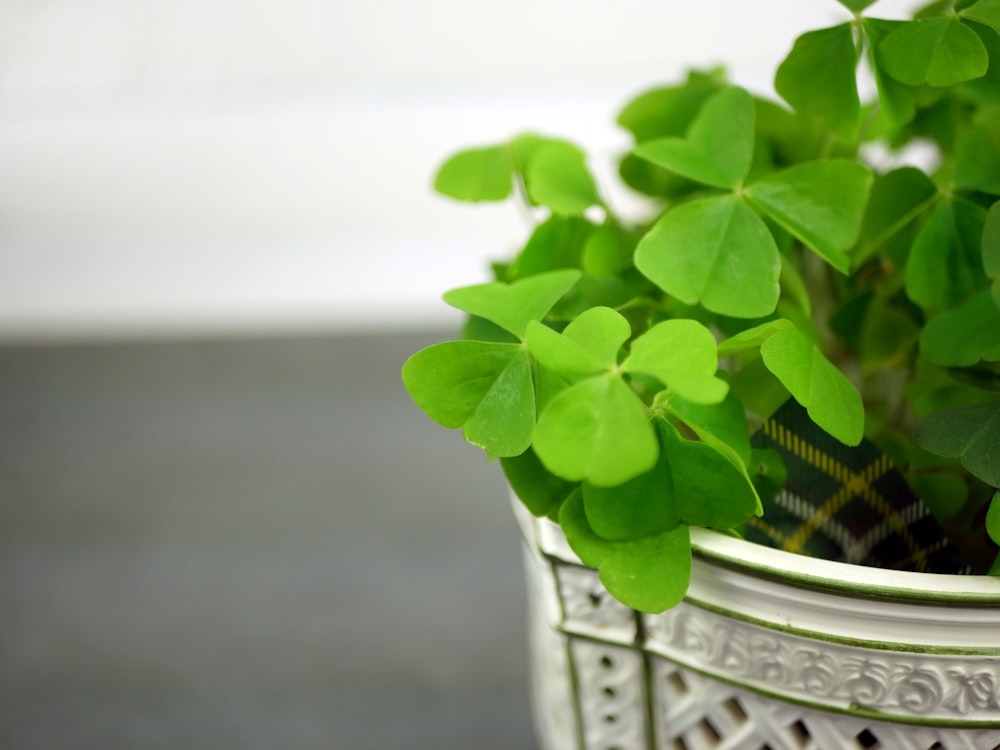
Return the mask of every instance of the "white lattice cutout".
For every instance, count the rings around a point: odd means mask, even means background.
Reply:
[[[571,651],[575,668],[577,692],[585,748],[598,748],[602,750],[646,750],[649,746],[647,734],[647,707],[644,672],[644,660],[641,652],[582,639],[570,637]]]
[[[653,666],[654,713],[658,749],[664,750],[996,750],[1000,745],[1000,730],[949,729],[881,722],[798,706],[739,689],[661,659],[655,659]]]

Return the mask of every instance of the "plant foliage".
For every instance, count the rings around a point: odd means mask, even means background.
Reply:
[[[626,222],[601,194],[584,151],[567,141],[528,132],[505,142],[460,151],[441,165],[433,184],[440,193],[462,201],[521,200],[538,222],[511,261],[494,265],[496,281],[449,291],[444,301],[471,315],[464,340],[437,344],[411,356],[402,377],[415,402],[432,418],[500,459],[510,485],[532,513],[557,520],[582,561],[597,568],[608,590],[629,606],[654,613],[676,604],[686,592],[691,562],[690,525],[734,533],[763,507],[759,492],[779,489],[785,474],[773,455],[751,451],[749,435],[789,397],[799,402],[818,426],[848,446],[868,437],[889,452],[944,522],[976,517],[992,571],[1000,532],[1000,239],[1000,1],[936,1],[905,22],[870,16],[875,0],[839,0],[852,20],[800,35],[775,73],[776,103],[728,83],[722,70],[692,71],[685,82],[640,93],[624,106],[617,120],[636,141],[618,164],[626,186],[649,199],[648,219]],[[858,66],[868,66],[877,87],[874,101],[862,101],[857,86]],[[931,166],[925,169],[905,162],[910,144],[923,144]]]

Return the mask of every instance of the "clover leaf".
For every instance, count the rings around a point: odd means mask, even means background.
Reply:
[[[622,364],[622,370],[632,373],[641,373],[654,376],[666,386],[690,401],[703,404],[716,404],[724,399],[728,390],[728,384],[715,376],[718,366],[717,348],[714,336],[703,324],[687,319],[671,319],[657,324],[633,342],[630,353]]]
[[[567,269],[534,275],[511,283],[493,282],[463,287],[451,290],[444,295],[444,301],[453,306],[470,314],[485,318],[518,337],[523,338],[529,322],[540,320],[551,308],[582,276],[578,270]]]
[[[759,349],[762,344],[775,333],[781,330],[793,327],[792,321],[781,318],[749,328],[734,335],[719,344],[718,353],[721,357]]]
[[[531,443],[535,419],[535,395],[530,358],[523,344],[491,341],[456,341],[430,346],[411,356],[402,369],[403,382],[414,401],[434,420],[448,428],[462,428],[465,439],[494,456],[513,456],[522,453]],[[553,305],[580,277],[579,271],[567,270],[537,275],[509,284],[497,282],[455,289],[445,294],[445,300],[456,307],[496,325],[522,339],[529,323],[541,319]]]
[[[1000,307],[995,302],[990,289],[984,289],[956,307],[932,318],[920,334],[919,341],[921,350],[930,362],[938,365],[963,367],[977,364],[981,360],[1000,361]]]
[[[582,262],[582,254],[587,241],[595,227],[583,217],[553,214],[536,226],[524,246],[507,271],[506,280],[511,281],[555,270],[574,268],[580,269]]]
[[[671,468],[671,457],[661,449],[657,462],[651,470],[622,484],[611,487],[602,487],[585,482],[581,488],[584,507],[589,525],[600,538],[612,541],[625,541],[668,531],[676,527],[680,521],[677,496],[672,481]]]
[[[468,149],[455,153],[444,162],[435,176],[434,187],[439,193],[460,200],[475,202],[504,200],[512,194],[515,174],[520,175],[532,204],[549,207],[555,214],[578,215],[590,206],[600,204],[595,182],[587,167],[584,151],[564,140],[527,133],[517,136],[507,143]]]
[[[891,33],[905,22],[870,18],[863,18],[863,28],[868,41],[868,53],[882,113],[890,127],[896,127],[910,122],[916,114],[916,103],[911,89],[893,78],[885,71],[885,63],[881,50],[881,42]]]
[[[699,439],[717,449],[724,445],[735,454],[744,465],[748,465],[751,459],[750,431],[748,426],[745,408],[738,398],[730,391],[721,403],[712,405],[699,404],[688,400],[675,393],[669,395],[661,401],[670,413],[679,419],[697,435]]]
[[[873,179],[871,170],[858,162],[843,160],[825,160],[800,164],[765,177],[748,188],[747,195],[752,204],[820,255],[841,272],[848,273],[850,260],[846,252],[854,243],[859,233]]]
[[[533,202],[548,207],[558,214],[579,214],[589,207],[600,203],[594,179],[587,168],[584,152],[571,144],[561,141],[552,141],[537,148],[532,154],[524,175],[527,192]]]
[[[453,155],[445,161],[439,169],[434,180],[434,189],[444,195],[460,200],[476,202],[481,201],[499,201],[508,198],[512,191],[513,167],[507,145],[498,145],[463,150]]]
[[[984,228],[982,243],[982,251],[984,271],[992,281],[991,295],[996,306],[1000,309],[1000,201],[993,204],[988,213]]]
[[[683,438],[672,424],[664,420],[658,420],[657,425],[662,441],[662,451],[667,457],[671,482],[681,521],[687,524],[720,529],[726,529],[740,525],[756,512],[758,505],[757,494],[746,473],[745,468],[739,461],[734,462],[708,444]]]
[[[1000,399],[957,407],[934,413],[919,422],[914,432],[914,440],[919,446],[936,455],[960,459],[962,466],[974,476],[995,487],[1000,487]]]
[[[982,240],[982,260],[985,273],[992,279],[1000,279],[1000,200],[991,206],[985,219]]]
[[[985,25],[1000,33],[1000,0],[979,0],[979,1],[964,9],[959,12],[959,16]]]
[[[810,340],[795,328],[786,328],[773,333],[761,346],[761,355],[766,366],[807,411],[811,419],[826,432],[847,445],[859,445],[863,436],[865,418],[862,402],[857,390],[848,378],[834,366]]]
[[[650,613],[659,613],[679,603],[686,594],[690,578],[691,562],[690,536],[688,527],[682,524],[668,531],[640,538],[623,541],[606,540],[596,534],[588,523],[581,494],[575,492],[563,505],[560,514],[560,524],[571,547],[586,565],[598,569],[601,582],[614,597],[631,608]]]
[[[655,164],[695,181],[721,188],[734,188],[740,185],[750,171],[754,150],[754,103],[752,98],[743,88],[731,87],[722,90],[706,101],[688,130],[685,138],[668,137],[649,140],[634,148],[634,154]]]
[[[875,0],[838,0],[843,6],[855,13],[859,13],[877,1]]]
[[[796,40],[792,50],[778,68],[775,79],[775,89],[794,109],[804,115],[814,117],[826,123],[829,129],[845,140],[852,141],[857,137],[860,118],[860,104],[855,74],[856,56],[852,27],[849,23],[805,33]]]
[[[1000,492],[996,492],[992,498],[985,522],[987,531],[994,543],[1000,545]]]
[[[941,202],[917,237],[911,249],[905,272],[905,288],[910,299],[926,309],[949,307],[968,298],[985,283],[986,278],[982,268],[982,239],[986,213],[981,207],[963,200],[955,199]]]
[[[759,217],[738,196],[726,195],[685,203],[667,212],[639,242],[635,255],[635,266],[651,281],[686,304],[701,304],[710,311],[730,316],[749,318],[764,316],[773,311],[779,298],[780,257],[772,235]]]
[[[1000,196],[1000,145],[996,138],[981,128],[971,128],[959,136],[955,145],[955,187],[962,190],[976,190]]]
[[[858,246],[854,256],[855,265],[868,259],[893,237],[913,221],[931,205],[938,195],[937,188],[925,173],[914,167],[904,167],[875,176],[861,229]]]
[[[894,78],[902,83],[913,86],[924,84],[939,87],[946,87],[983,76],[988,71],[989,59],[985,46],[976,33],[953,15],[908,21],[886,36],[878,50],[886,71]]]
[[[447,428],[462,428],[465,439],[494,456],[513,456],[521,453],[530,446],[535,419],[535,405],[530,362],[525,349],[519,344],[469,341],[457,341],[438,344],[419,351],[407,360],[402,370],[403,382],[414,401],[430,418]]]
[[[553,397],[542,411],[534,431],[533,446],[540,459],[549,471],[569,481],[586,480],[601,487],[621,484],[651,469],[657,460],[658,450],[656,438],[649,421],[648,409],[616,373],[605,373],[573,384]]]
[[[683,136],[707,99],[725,86],[725,73],[720,67],[709,71],[690,71],[686,81],[680,85],[658,87],[644,91],[630,100],[623,108],[617,118],[617,123],[630,132],[638,143],[663,136]]]
[[[595,307],[584,312],[570,323],[561,334],[539,323],[528,324],[526,339],[529,348],[538,361],[552,370],[568,378],[575,379],[608,371],[616,366],[618,351],[630,335],[631,330],[627,320],[618,313],[608,307]]]

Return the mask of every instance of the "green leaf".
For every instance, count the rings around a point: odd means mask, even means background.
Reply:
[[[972,128],[961,134],[956,141],[955,150],[955,187],[961,190],[976,190],[1000,196],[1000,142],[993,136],[981,128]]]
[[[1000,58],[1000,34],[993,29],[978,23],[972,23],[968,25],[976,32],[985,47],[991,63],[986,75],[961,84],[956,92],[960,98],[983,108],[1000,105],[1000,67],[997,63]]]
[[[665,404],[670,413],[682,421],[704,442],[718,450],[720,442],[735,453],[744,465],[748,465],[751,459],[750,433],[744,406],[731,390],[720,404],[712,405],[699,404],[685,399],[675,394],[665,400]]]
[[[605,369],[614,369],[618,363],[618,355],[621,348],[631,335],[631,327],[627,319],[615,310],[605,307],[595,307],[583,312],[564,329],[563,335],[594,355]]]
[[[697,183],[666,170],[636,156],[630,152],[624,155],[620,161],[618,173],[624,184],[641,194],[658,198],[664,198],[673,199],[690,194],[699,187]]]
[[[621,226],[610,222],[600,226],[590,234],[583,247],[581,262],[583,269],[589,276],[611,276],[620,272],[631,265],[635,244],[635,238]]]
[[[785,319],[778,319],[758,325],[734,335],[720,343],[718,347],[718,356],[725,356],[759,349],[762,344],[775,333],[781,330],[793,327],[792,323]]]
[[[617,119],[618,124],[630,131],[638,142],[666,136],[683,136],[706,100],[724,86],[724,75],[719,71],[712,71],[708,75],[692,73],[685,85],[657,88],[646,91],[633,98],[623,109]]]
[[[584,246],[594,230],[594,226],[583,217],[552,215],[536,226],[524,247],[514,261],[509,271],[509,280],[514,280],[554,270],[581,267]]]
[[[765,365],[781,382],[801,405],[806,408],[811,419],[826,432],[847,445],[858,445],[863,437],[864,423],[864,410],[860,396],[851,381],[833,365],[811,341],[793,327],[775,333],[762,344],[761,352]]]
[[[962,17],[983,24],[991,28],[998,33],[1000,33],[1000,0],[981,0],[958,13]]]
[[[776,166],[785,166],[814,159],[828,146],[829,131],[820,127],[821,123],[813,119],[807,119],[772,101],[756,99],[756,120],[758,132],[770,145]]]
[[[936,455],[952,458],[959,458],[963,467],[974,476],[994,487],[1000,487],[1000,400],[949,409],[932,414],[919,422],[914,432],[914,443]]]
[[[547,469],[566,480],[575,481],[586,480],[598,486],[614,486],[625,482],[651,469],[656,462],[658,447],[646,406],[617,375],[608,374],[583,380],[558,393],[542,411],[535,429],[533,447]]]
[[[569,495],[574,490],[575,485],[560,478],[547,471],[537,457],[534,451],[530,449],[517,456],[502,458],[500,462],[504,474],[513,491],[535,517],[549,516]]]
[[[533,202],[548,207],[557,214],[579,214],[589,207],[600,203],[593,177],[587,168],[585,155],[581,150],[566,142],[553,141],[536,149],[532,154],[524,175],[528,195]]]
[[[820,255],[841,272],[847,273],[851,263],[846,252],[854,243],[859,233],[873,179],[871,171],[861,163],[845,160],[825,160],[796,165],[769,176],[748,188],[747,195],[754,205]]]
[[[987,72],[989,61],[985,47],[975,32],[960,22],[956,16],[950,15],[907,22],[888,35],[882,42],[878,51],[886,71],[898,81],[913,86],[924,84],[939,87],[948,87],[983,76]]]
[[[984,225],[982,240],[982,258],[984,271],[992,279],[1000,278],[1000,200],[990,207]]]
[[[881,50],[881,43],[885,37],[905,22],[868,18],[864,18],[863,27],[868,40],[868,54],[878,94],[882,114],[890,127],[898,127],[911,121],[916,113],[916,106],[913,94],[907,86],[897,81],[885,72],[885,63]]]
[[[665,291],[689,305],[700,303],[710,311],[736,317],[760,317],[773,312],[779,297],[780,258],[772,236],[763,223],[741,200],[733,196],[721,196],[682,204],[667,212],[639,242],[635,256],[636,267],[648,278]]]
[[[812,318],[812,302],[809,290],[793,259],[787,255],[781,254],[781,270],[779,280],[782,293],[782,299],[794,303],[807,319]]]
[[[612,487],[599,487],[586,482],[581,487],[586,517],[590,526],[597,535],[607,540],[620,541],[639,538],[671,530],[677,526],[680,519],[671,481],[670,468],[667,458],[661,450],[659,459],[653,469],[623,484]]]
[[[478,316],[468,315],[462,330],[461,338],[465,340],[488,342],[519,343],[519,338],[493,323]]]
[[[679,603],[685,595],[690,578],[691,558],[689,527],[682,525],[664,533],[627,541],[608,541],[595,534],[588,524],[580,493],[575,493],[563,506],[560,516],[560,524],[571,547],[584,563],[599,570],[600,580],[614,597],[630,608],[653,614],[661,612]]]
[[[981,207],[963,200],[956,199],[941,202],[918,236],[911,250],[905,273],[906,292],[910,299],[926,309],[946,308],[966,299],[985,284],[986,278],[982,268],[981,244],[986,213]]]
[[[855,13],[859,13],[867,8],[877,0],[837,0],[845,7]]]
[[[871,257],[891,238],[929,207],[937,195],[937,188],[924,172],[914,167],[903,167],[875,177],[860,234],[858,249],[854,258],[856,265]]]
[[[914,18],[921,19],[935,17],[951,12],[955,4],[955,0],[930,0],[932,1],[919,6],[912,14]]]
[[[994,302],[989,289],[984,289],[965,302],[953,309],[938,315],[929,321],[920,335],[920,349],[930,362],[938,365],[964,367],[976,364],[1000,345],[1000,309]]]
[[[734,188],[740,185],[750,170],[754,151],[754,104],[751,96],[742,88],[730,87],[719,92],[706,102],[684,138],[669,137],[647,141],[637,146],[633,153],[659,166],[696,181],[722,188]]]
[[[986,518],[986,526],[987,532],[994,543],[1000,545],[1000,492],[996,492],[992,498]]]
[[[470,314],[485,318],[523,340],[528,322],[541,320],[551,308],[581,277],[581,272],[574,270],[562,270],[539,274],[510,283],[494,282],[458,288],[444,294],[444,301],[450,305]]]
[[[554,142],[564,143],[568,142],[531,132],[517,134],[510,142],[510,149],[515,169],[523,174],[537,151],[544,146]]]
[[[861,362],[863,374],[870,374],[878,370],[891,368],[895,364],[907,361],[906,356],[917,341],[921,329],[908,312],[890,304],[885,299],[875,298],[869,306],[863,319],[857,344]]]
[[[525,338],[529,350],[538,362],[548,370],[572,382],[604,372],[609,368],[584,347],[541,323],[531,322],[528,326]]]
[[[569,380],[547,368],[536,360],[534,369],[535,381],[536,413],[541,413],[552,399],[564,390],[571,384]]]
[[[530,446],[535,418],[535,406],[530,363],[526,351],[518,344],[458,341],[438,344],[419,351],[408,359],[402,370],[403,382],[414,401],[431,419],[448,428],[462,428],[465,439],[494,456],[513,456],[521,453]]]
[[[742,464],[738,466],[707,443],[683,439],[676,428],[664,420],[658,420],[663,452],[667,458],[672,485],[682,523],[719,529],[728,529],[743,524],[757,510],[758,498]]]
[[[442,164],[434,178],[434,189],[441,194],[460,200],[476,202],[483,201],[499,201],[508,198],[512,191],[513,166],[509,149],[505,144],[464,150],[453,155]]]
[[[561,334],[537,322],[529,323],[525,337],[530,351],[544,366],[561,375],[573,379],[593,375],[613,369],[617,364],[618,351],[631,334],[629,323],[622,315],[607,307],[595,307],[584,312],[567,326]]]
[[[672,319],[657,324],[633,342],[630,353],[622,364],[622,369],[627,372],[651,375],[683,397],[697,403],[712,404],[721,402],[728,391],[728,383],[714,376],[719,366],[715,338],[707,328],[696,321],[688,319]]]
[[[846,141],[854,141],[857,137],[860,120],[860,105],[856,81],[856,54],[852,27],[850,23],[808,32],[797,39],[791,51],[778,68],[775,79],[775,89],[797,112],[809,117],[814,117],[826,123],[830,130]]]
[[[758,356],[744,363],[731,378],[730,389],[744,405],[749,413],[756,415],[761,421],[765,421],[779,409],[791,396],[779,379],[767,369],[761,357]]]

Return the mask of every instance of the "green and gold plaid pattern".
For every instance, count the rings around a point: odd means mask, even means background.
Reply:
[[[754,448],[775,449],[784,462],[789,474],[785,489],[765,505],[764,517],[751,519],[744,531],[748,540],[785,550],[816,557],[876,567],[939,573],[963,573],[969,570],[955,546],[921,500],[916,497],[892,461],[867,439],[852,449],[818,429],[801,406],[790,399],[753,437]]]

